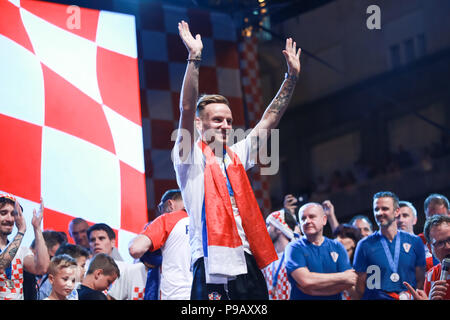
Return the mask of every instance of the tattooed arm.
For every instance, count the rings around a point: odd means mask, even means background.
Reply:
[[[288,72],[286,77],[281,86],[281,87],[276,95],[265,111],[260,121],[251,133],[253,135],[261,136],[261,131],[269,131],[266,133],[270,134],[270,129],[276,128],[290,101],[300,72],[300,57],[301,49],[296,50],[296,43],[290,37],[286,41],[286,48],[282,51],[288,67]]]
[[[197,34],[194,39],[189,29],[189,25],[185,21],[181,21],[178,25],[179,35],[185,46],[188,51],[188,61],[180,95],[180,110],[179,129],[184,129],[188,131],[190,135],[191,141],[190,140],[191,146],[194,142],[194,122],[196,110],[196,105],[198,97],[199,75],[199,70],[203,45],[200,34]],[[179,132],[177,139],[178,141],[181,137],[181,133]]]
[[[0,254],[0,272],[2,273],[9,266],[11,262],[14,258],[20,246],[24,235],[18,232],[14,238],[12,242],[10,242],[6,248]]]
[[[18,232],[12,241],[8,245],[0,254],[0,272],[4,272],[5,269],[9,266],[11,262],[14,258],[19,248],[23,239],[24,234],[26,231],[26,223],[18,200],[16,199],[14,209],[14,223],[17,228]]]

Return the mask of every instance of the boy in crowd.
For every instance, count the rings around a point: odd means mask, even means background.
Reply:
[[[79,300],[107,300],[107,296],[102,292],[108,289],[113,282],[120,276],[120,271],[113,258],[103,253],[99,253],[93,257],[91,261],[86,275],[82,282],[80,287],[77,291]]]
[[[64,254],[53,257],[50,263],[48,271],[48,278],[52,286],[52,290],[49,296],[43,300],[67,300],[67,296],[71,294],[75,286],[77,269],[77,264],[75,259],[65,254]]]

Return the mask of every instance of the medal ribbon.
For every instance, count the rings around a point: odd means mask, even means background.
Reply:
[[[381,242],[386,256],[390,267],[393,273],[397,273],[399,261],[400,251],[400,235],[401,234],[397,233],[397,237],[395,245],[394,257],[394,261],[393,259],[386,240],[384,236],[383,236],[380,231],[381,237]]]
[[[4,271],[6,275],[7,279],[11,280],[12,274],[12,268],[11,264],[13,263],[10,263],[8,267],[4,269]],[[9,243],[9,241],[7,241],[7,246]],[[1,248],[0,250],[0,254],[2,252]]]
[[[283,251],[283,254],[277,269],[275,272],[275,268],[272,269],[272,286],[273,296],[275,296],[276,289],[278,281],[278,276],[282,266],[284,259],[285,255]],[[273,265],[274,268],[276,266],[274,264],[277,262],[275,261],[272,263]]]

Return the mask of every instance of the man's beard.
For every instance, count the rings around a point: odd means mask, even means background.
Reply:
[[[387,218],[387,221],[383,223],[377,221],[378,226],[381,228],[381,227],[386,228],[392,225],[396,220],[395,218],[391,219]]]
[[[12,229],[11,231],[6,231],[0,230],[0,236],[7,236],[11,234],[12,233]]]

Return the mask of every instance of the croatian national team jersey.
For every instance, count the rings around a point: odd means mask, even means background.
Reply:
[[[184,211],[175,211],[177,212],[166,213],[160,216],[147,226],[142,233],[148,237],[152,242],[151,252],[161,248],[162,256],[161,275],[160,290],[160,300],[189,300],[193,276],[190,270],[191,256],[189,241],[189,219],[188,214]]]
[[[290,242],[285,249],[286,261],[286,267],[289,281],[291,282],[291,300],[341,300],[341,294],[326,296],[314,296],[308,295],[303,292],[297,287],[296,282],[290,274],[298,268],[306,267],[310,272],[321,273],[332,273],[343,272],[352,268],[346,251],[342,244],[335,240],[324,237],[324,240],[320,246],[315,245],[307,240],[305,236],[296,241]]]
[[[408,289],[403,285],[404,280],[416,289],[416,277],[416,267],[421,267],[425,269],[426,264],[424,247],[422,241],[418,236],[399,230],[397,234],[391,242],[378,231],[363,239],[359,242],[355,251],[354,262],[354,268],[356,272],[367,273],[367,282],[371,283],[371,288],[366,287],[363,299],[369,299],[377,296],[376,290],[399,293]],[[394,259],[396,240],[400,235],[400,250],[397,274],[401,277],[397,282],[393,282],[390,278],[393,272],[390,266],[381,241],[381,237],[385,238],[392,258]]]
[[[114,260],[119,268],[120,272],[120,277],[114,281],[109,290],[108,289],[108,294],[116,300],[144,300],[144,295],[145,287],[147,279],[147,270],[144,264],[140,262],[132,264],[121,261]]]
[[[273,262],[266,267],[262,271],[266,281],[270,300],[290,300],[291,285],[288,278],[287,274],[286,265],[286,258],[284,253],[277,253],[279,258],[278,260]]]
[[[439,262],[439,264],[430,269],[427,273],[425,278],[424,289],[424,290],[428,296],[431,290],[431,288],[434,282],[440,279],[442,266]],[[450,300],[450,274],[448,274],[446,279],[448,286],[446,294],[444,299],[446,300]]]
[[[32,251],[26,247],[19,247],[19,248],[13,260],[12,258],[10,271],[5,271],[0,274],[0,300],[23,300],[23,268],[24,258],[29,255],[33,255]]]

